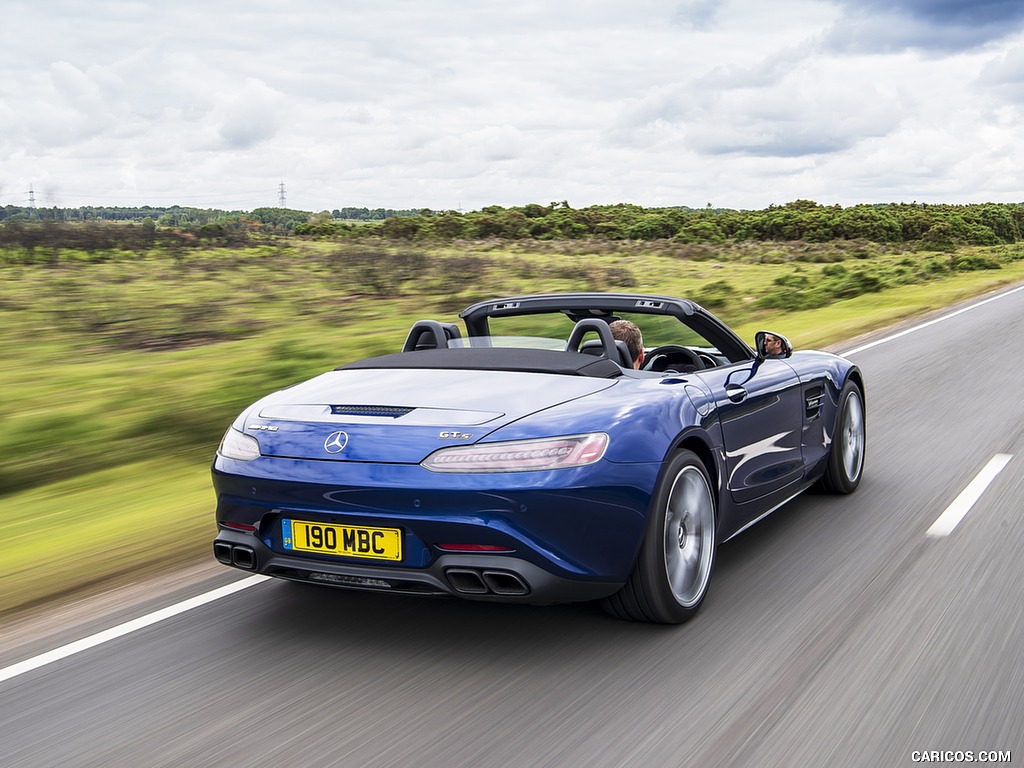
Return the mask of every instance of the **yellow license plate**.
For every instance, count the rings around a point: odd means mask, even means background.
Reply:
[[[283,547],[287,550],[351,557],[398,561],[402,560],[402,538],[400,529],[347,526],[296,520],[284,519],[282,523]]]

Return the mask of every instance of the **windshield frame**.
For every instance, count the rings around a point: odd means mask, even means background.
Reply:
[[[732,363],[755,359],[755,351],[714,315],[690,300],[653,295],[600,293],[577,293],[573,294],[541,294],[486,301],[473,305],[460,313],[470,337],[491,337],[491,323],[498,327],[500,319],[562,314],[568,321],[563,339],[568,337],[574,324],[585,317],[610,321],[623,316],[634,321],[637,315],[642,323],[651,327],[651,322],[666,323],[653,340],[665,344],[687,344],[687,339],[699,343],[692,345],[716,350]],[[664,340],[673,333],[670,318],[680,323],[678,340]],[[652,347],[645,333],[645,347]],[[547,338],[557,338],[557,334],[548,333]],[[659,315],[665,321],[654,321]]]

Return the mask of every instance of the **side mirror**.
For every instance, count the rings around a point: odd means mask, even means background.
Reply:
[[[793,352],[793,347],[790,341],[785,337],[770,331],[758,331],[755,335],[755,346],[757,354],[760,359],[775,358],[789,358]]]

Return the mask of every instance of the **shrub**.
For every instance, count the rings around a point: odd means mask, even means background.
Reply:
[[[996,259],[978,254],[958,254],[951,258],[950,265],[953,270],[962,272],[995,269],[1001,269],[1001,265]]]
[[[779,309],[793,311],[823,306],[826,302],[824,295],[813,288],[810,279],[807,275],[799,273],[790,273],[776,278],[773,282],[774,290],[760,297],[757,302],[758,307]]]
[[[933,224],[921,238],[921,246],[929,250],[942,251],[954,251],[956,246],[953,234],[953,229],[949,223],[943,221]]]
[[[720,309],[726,306],[732,299],[736,292],[735,288],[725,280],[720,280],[706,284],[697,294],[695,300],[703,306],[709,309]]]
[[[807,275],[799,273],[791,273],[777,277],[773,282],[777,285],[801,289],[810,285],[810,279]]]
[[[675,242],[688,243],[707,243],[720,244],[725,242],[725,236],[718,224],[715,220],[706,218],[687,221],[672,238]]]
[[[848,270],[840,264],[830,264],[830,265],[823,267],[821,273],[823,277],[830,278],[843,278],[848,274]]]
[[[823,278],[819,288],[831,298],[840,299],[851,298],[865,293],[881,291],[885,285],[885,281],[877,271],[866,269],[848,270],[840,265],[830,265],[823,268],[821,273]]]

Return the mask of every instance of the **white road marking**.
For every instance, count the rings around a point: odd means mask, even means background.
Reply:
[[[891,335],[841,353],[842,357],[848,357],[879,345],[883,344],[944,321],[1020,291],[1024,290],[1024,285],[1015,288],[983,300],[945,315],[933,319]]]
[[[228,585],[197,596],[79,640],[10,666],[0,669],[0,682],[4,681],[68,657],[201,606],[246,589],[270,578],[262,575],[254,575]]]
[[[991,483],[1011,459],[1013,455],[1003,454],[996,454],[971,482],[938,518],[928,530],[926,535],[930,537],[946,537],[955,529]]]

